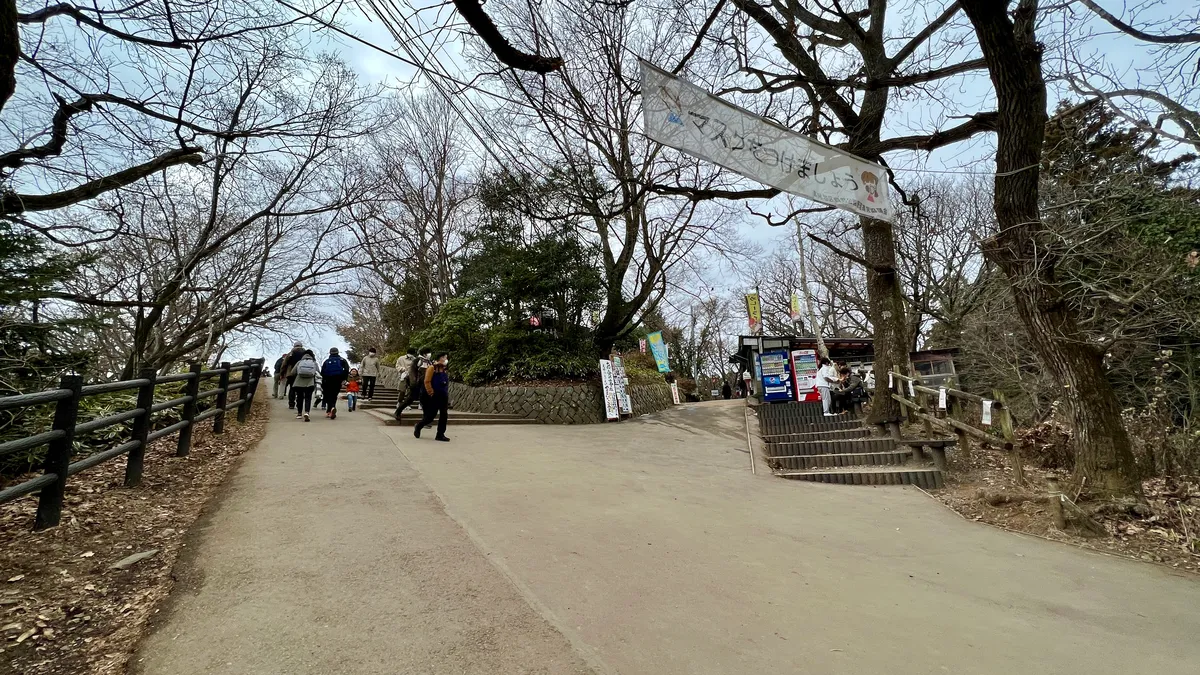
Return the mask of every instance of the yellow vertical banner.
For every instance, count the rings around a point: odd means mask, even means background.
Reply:
[[[745,298],[748,314],[748,321],[751,334],[759,334],[761,331],[761,311],[759,297],[757,292],[746,294]]]
[[[800,299],[797,294],[793,292],[790,299],[790,319],[794,322],[800,321],[801,313]]]

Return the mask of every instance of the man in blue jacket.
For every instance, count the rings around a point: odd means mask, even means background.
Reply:
[[[336,402],[342,386],[349,374],[349,364],[344,358],[340,357],[338,347],[330,348],[329,356],[322,365],[321,370],[323,403],[326,410],[326,417],[330,419],[336,419]]]

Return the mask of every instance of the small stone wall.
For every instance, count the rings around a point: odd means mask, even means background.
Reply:
[[[453,381],[450,386],[450,404],[453,409],[470,412],[517,415],[550,424],[588,424],[605,422],[605,414],[602,390],[598,382],[564,386],[501,386],[473,387]],[[673,403],[669,386],[663,385],[634,385],[628,388],[635,416],[670,408]],[[393,367],[381,366],[380,383],[386,387],[399,388],[400,377]]]

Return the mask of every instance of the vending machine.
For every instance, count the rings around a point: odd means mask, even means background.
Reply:
[[[796,400],[801,401],[819,401],[819,395],[816,389],[816,376],[819,366],[816,350],[796,350],[791,352],[792,364],[792,370],[795,384]]]
[[[790,355],[787,350],[780,349],[763,352],[757,358],[759,375],[762,386],[762,402],[790,401],[794,399],[794,384],[792,376]]]

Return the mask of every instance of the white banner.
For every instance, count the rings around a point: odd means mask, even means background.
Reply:
[[[939,409],[943,410],[947,410],[947,398],[948,394],[947,389],[943,387],[939,389],[939,400],[938,405]]]
[[[627,388],[628,382],[621,357],[614,355],[611,360],[612,372],[612,377],[617,398],[619,414],[626,415],[632,414],[631,401]]]
[[[606,417],[609,420],[619,420],[618,399],[614,381],[611,361],[602,358],[599,362],[602,385],[605,403]]]
[[[701,88],[641,61],[643,109],[645,132],[650,139],[729,169],[749,178],[799,196],[865,216],[894,221],[895,213],[889,194],[886,173],[882,167],[799,134],[714,96]]]
[[[680,404],[680,398],[677,383],[673,382],[670,385],[673,402],[676,406]]]
[[[983,400],[982,405],[981,424],[984,426],[991,426],[992,422],[992,411],[993,401],[989,400]]]

